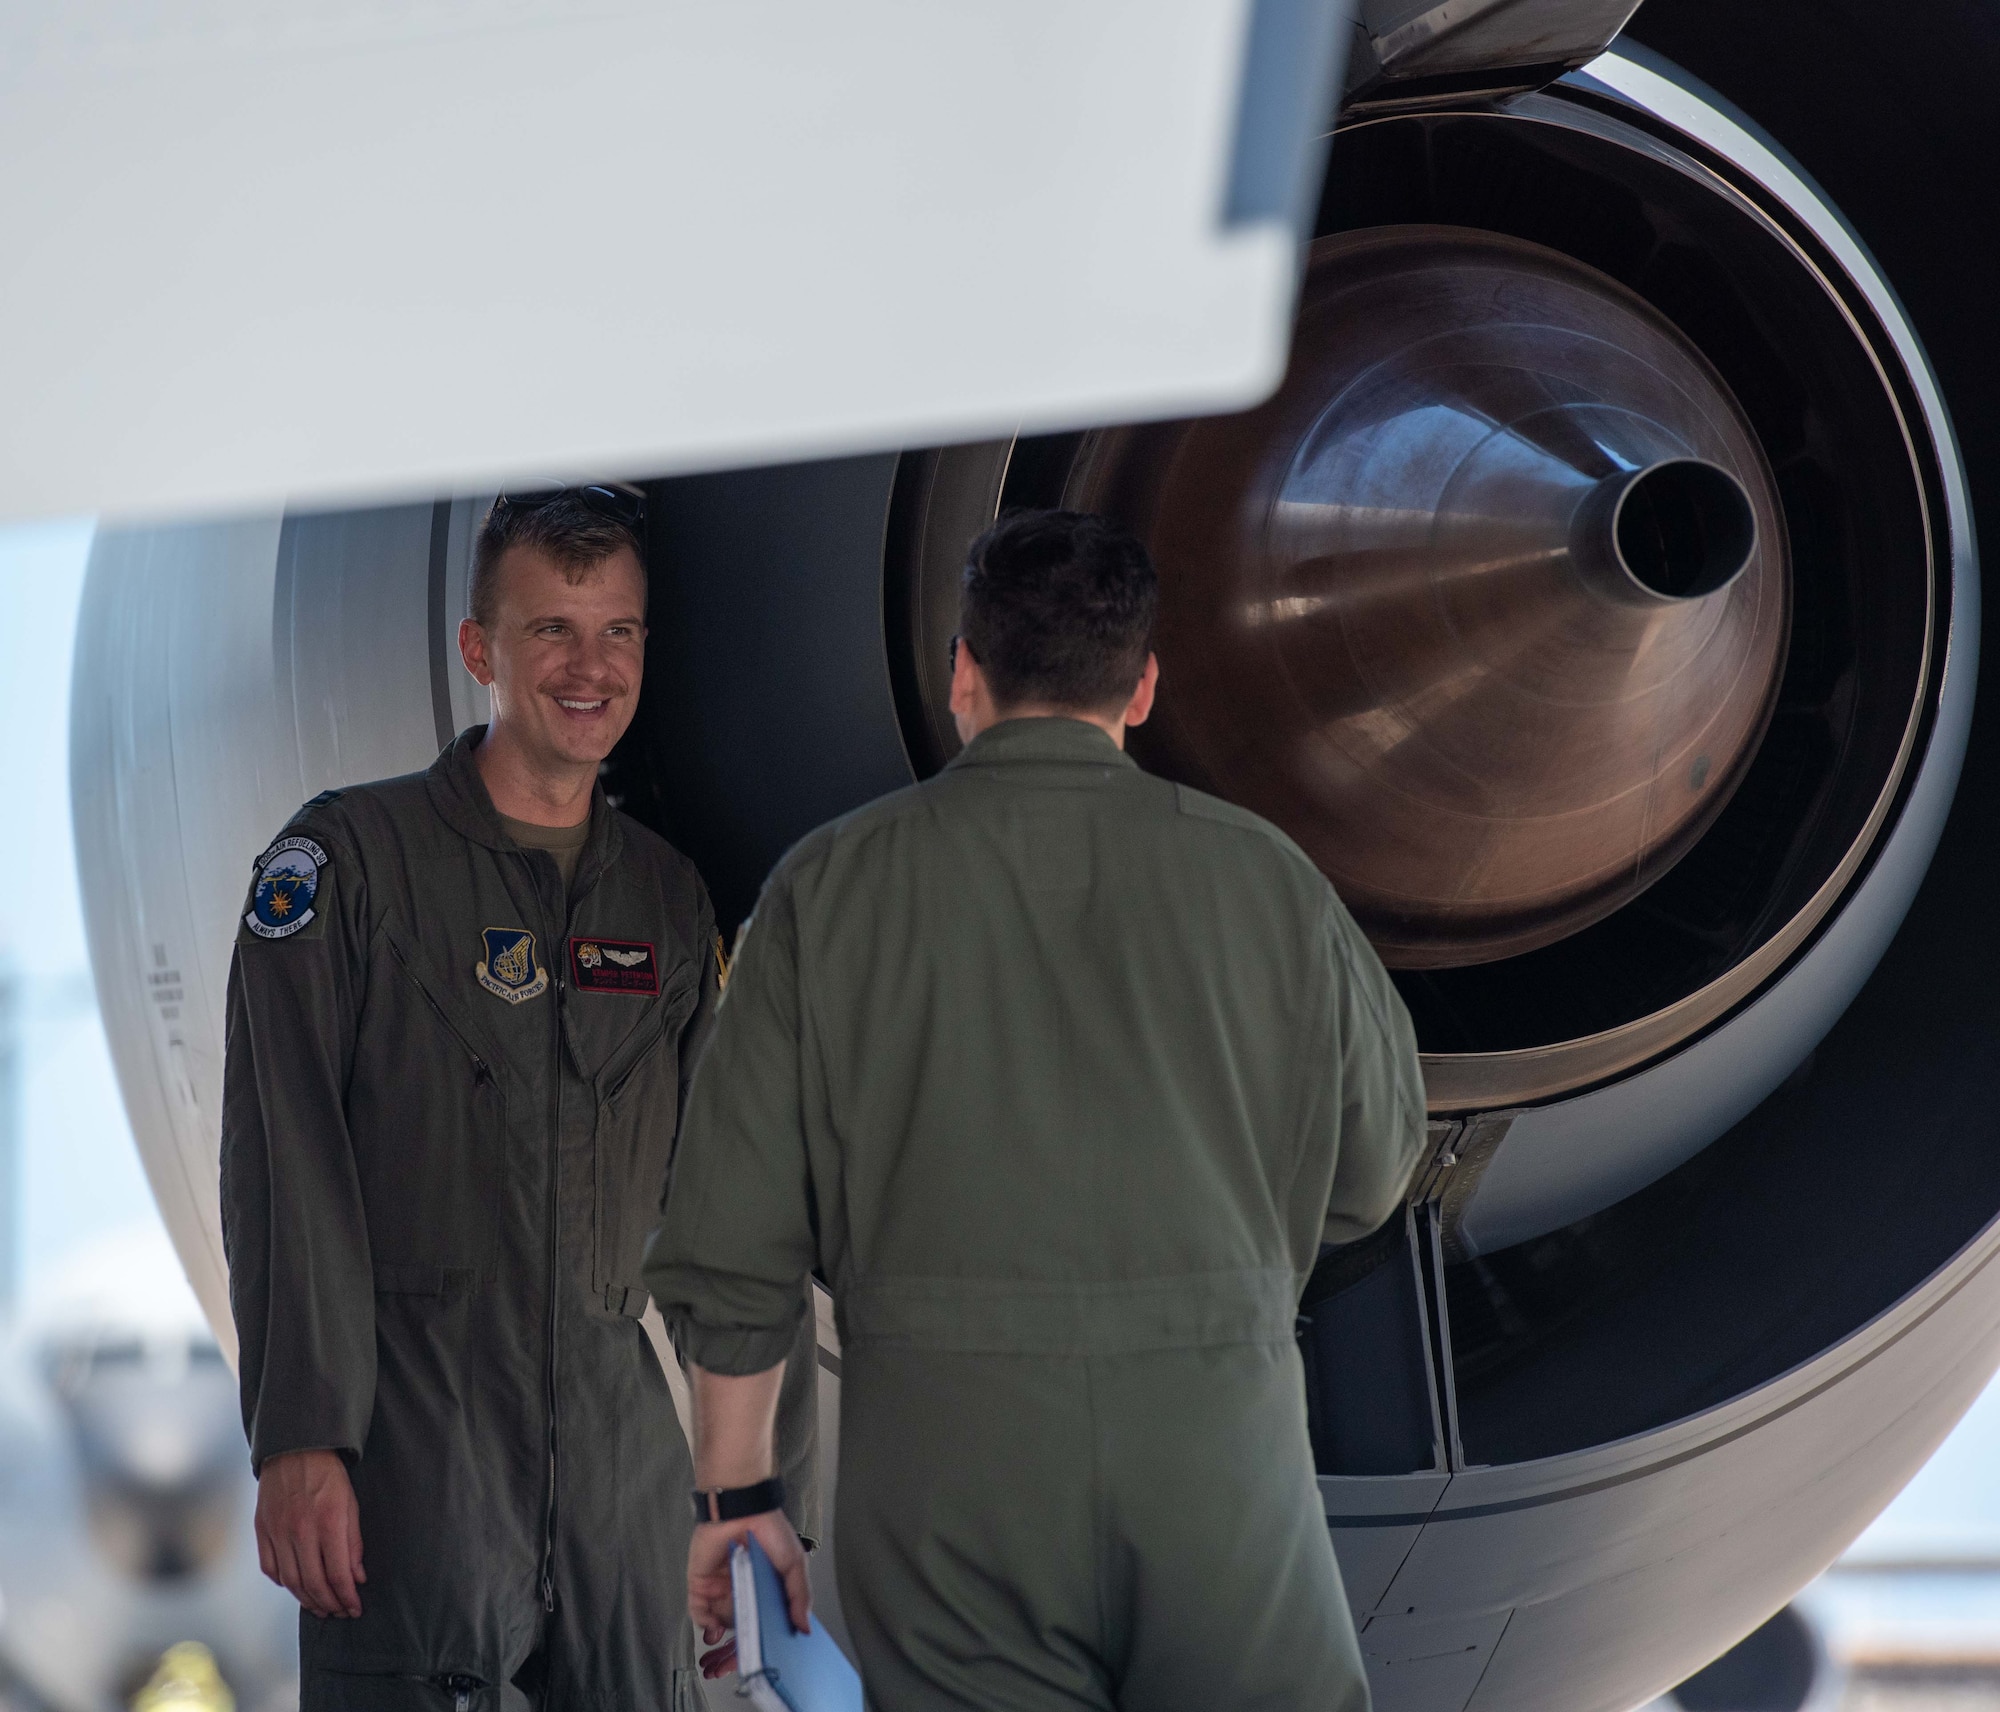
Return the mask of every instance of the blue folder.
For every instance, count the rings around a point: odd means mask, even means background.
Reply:
[[[833,1640],[816,1620],[804,1635],[792,1629],[782,1581],[754,1537],[732,1546],[730,1558],[740,1692],[746,1695],[758,1712],[864,1712],[861,1680]]]

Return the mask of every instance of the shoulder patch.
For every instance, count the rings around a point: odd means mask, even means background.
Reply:
[[[310,799],[304,806],[308,808],[323,806],[339,801],[344,793],[341,789],[332,788],[322,791]]]
[[[739,923],[732,943],[725,954],[721,932],[716,931],[714,949],[718,967],[718,1005],[726,999],[731,971],[740,959],[754,920],[754,911]]]
[[[293,936],[319,919],[314,906],[329,859],[324,849],[311,838],[290,835],[277,841],[258,860],[250,908],[242,919],[245,928],[260,939],[275,940]]]

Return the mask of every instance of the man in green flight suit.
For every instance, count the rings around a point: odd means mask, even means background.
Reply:
[[[1324,878],[1288,838],[1253,814],[1142,772],[1123,752],[1124,732],[1150,712],[1158,671],[1149,649],[1157,583],[1142,546],[1100,518],[1050,512],[1004,519],[972,548],[950,703],[967,747],[940,775],[810,834],[766,883],[695,1084],[665,1215],[644,1274],[691,1366],[699,1505],[711,1516],[690,1542],[690,1612],[713,1640],[732,1619],[724,1557],[733,1538],[755,1533],[786,1578],[796,1618],[809,1601],[797,1545],[782,1515],[744,1513],[773,1467],[772,1419],[809,1269],[830,1281],[845,1345],[837,1559],[843,1608],[877,1708],[1364,1709],[1368,1693],[1314,1481],[1293,1317],[1320,1246],[1360,1238],[1396,1210],[1421,1153],[1425,1111],[1411,1025],[1384,972]]]
[[[683,1588],[691,1465],[661,1364],[642,1326],[641,1249],[658,1212],[685,1092],[725,973],[709,900],[690,862],[606,802],[598,768],[631,720],[643,676],[646,597],[639,494],[601,486],[502,498],[480,531],[460,651],[492,694],[492,723],[461,734],[423,775],[327,791],[302,808],[257,863],[229,980],[221,1199],[263,1567],[301,1600],[302,1712],[653,1708],[695,1712],[702,1703]],[[816,1401],[812,1326],[803,1324],[780,1433],[801,1527],[810,1530]]]

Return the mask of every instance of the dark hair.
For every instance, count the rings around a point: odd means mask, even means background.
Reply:
[[[537,495],[515,504],[502,495],[489,510],[476,537],[467,600],[469,617],[483,627],[492,625],[497,597],[497,565],[509,549],[523,546],[548,556],[572,583],[622,549],[631,551],[645,574],[644,552],[638,533],[631,524],[588,497],[593,490],[564,491]]]
[[[1145,547],[1126,531],[1102,516],[1065,511],[1015,512],[1000,519],[971,545],[963,578],[960,630],[964,643],[983,670],[997,706],[1004,708],[1035,704],[1090,712],[1123,707],[1144,673],[1158,602],[1157,577]]]

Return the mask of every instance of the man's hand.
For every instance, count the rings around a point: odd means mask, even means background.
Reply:
[[[749,1535],[757,1540],[784,1583],[792,1626],[801,1633],[808,1630],[811,1598],[803,1546],[783,1510],[773,1510],[727,1522],[698,1523],[691,1538],[687,1579],[689,1613],[710,1652],[701,1659],[702,1674],[714,1679],[736,1668],[735,1644],[719,1645],[735,1623],[728,1551],[735,1542]],[[785,1367],[783,1362],[755,1375],[725,1376],[688,1363],[697,1490],[734,1489],[757,1484],[772,1474],[774,1423]]]
[[[729,1522],[697,1524],[691,1541],[687,1577],[689,1613],[705,1644],[714,1648],[734,1625],[733,1597],[729,1565],[729,1547],[746,1536],[754,1536],[779,1574],[785,1588],[792,1627],[803,1633],[809,1626],[811,1595],[804,1548],[785,1513],[775,1510]],[[716,1678],[735,1668],[734,1644],[703,1657],[703,1674]]]
[[[344,1462],[331,1450],[307,1450],[271,1456],[260,1472],[255,1527],[262,1573],[291,1592],[306,1610],[321,1618],[361,1616],[357,1584],[365,1582],[357,1503]]]

